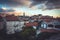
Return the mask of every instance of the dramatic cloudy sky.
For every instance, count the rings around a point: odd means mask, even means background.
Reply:
[[[0,0],[0,12],[12,12],[17,11],[15,12],[19,11],[20,13],[20,11],[24,12],[28,15],[32,15],[36,14],[34,15],[39,14],[48,15],[55,16],[59,16],[60,14],[60,0]]]

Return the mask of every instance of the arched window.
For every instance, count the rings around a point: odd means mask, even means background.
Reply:
[[[43,28],[47,28],[47,24],[41,24],[42,29]]]

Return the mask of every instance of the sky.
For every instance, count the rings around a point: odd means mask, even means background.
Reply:
[[[60,17],[60,0],[0,0],[0,12],[7,12],[5,13],[10,12],[14,12],[15,13],[16,11],[19,16],[19,12],[18,14],[19,11],[21,13],[22,11],[22,13],[25,12],[25,14],[31,16],[32,15],[36,15],[40,14],[44,15],[48,15],[56,17]]]

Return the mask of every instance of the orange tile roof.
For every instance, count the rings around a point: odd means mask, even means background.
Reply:
[[[6,16],[6,20],[9,21],[18,21],[19,20],[18,17],[14,16]]]
[[[29,23],[25,23],[25,26],[29,27],[34,26],[38,26],[38,23],[36,22],[33,22]]]

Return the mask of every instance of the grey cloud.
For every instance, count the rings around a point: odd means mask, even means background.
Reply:
[[[33,3],[29,6],[32,7],[36,5],[38,5],[42,3],[42,4],[46,1],[48,1],[45,5],[47,8],[45,9],[57,9],[58,8],[59,10],[60,6],[60,0],[33,0]],[[39,8],[38,7],[38,9],[39,9]],[[43,6],[43,5],[42,5],[42,6]]]
[[[22,5],[22,4],[13,0],[0,0],[0,4],[4,5],[7,6],[5,5],[12,6],[17,6]]]
[[[1,8],[0,9],[0,12],[3,12],[6,11]]]
[[[16,7],[17,6],[25,6],[23,5],[28,6],[29,6],[32,1],[30,0],[0,0],[0,4],[4,4],[10,6]]]
[[[46,1],[48,1],[46,5],[47,7],[47,9],[49,9],[60,8],[60,0],[0,0],[0,4],[4,4],[12,7],[23,6],[29,6],[30,8],[34,6],[45,2]],[[53,4],[50,4],[51,3]],[[52,5],[54,6],[51,6]],[[55,8],[53,8],[53,7],[54,7]]]
[[[4,10],[3,8],[0,8],[0,12],[13,12],[16,11],[12,9],[8,9]]]

